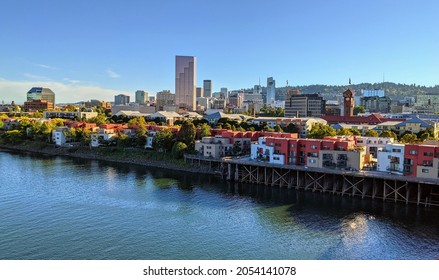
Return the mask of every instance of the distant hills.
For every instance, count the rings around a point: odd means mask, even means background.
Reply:
[[[414,96],[426,94],[439,94],[439,85],[437,85],[430,87],[413,84],[408,85],[406,84],[398,84],[390,82],[386,82],[382,83],[366,83],[347,85],[340,86],[328,85],[317,85],[295,86],[289,86],[288,89],[299,89],[302,94],[321,93],[326,100],[335,99],[349,87],[357,93],[361,93],[361,90],[384,89],[387,96],[394,100],[402,99],[407,96]],[[276,100],[285,100],[286,87],[276,87]],[[266,87],[262,87],[262,93],[266,94]],[[252,92],[252,89],[245,89],[248,91]]]
[[[390,82],[386,82],[382,83],[366,83],[347,85],[342,86],[322,85],[313,85],[293,87],[293,86],[288,88],[298,88],[301,92],[305,94],[310,93],[333,94],[341,93],[349,87],[358,93],[360,93],[362,89],[384,89],[386,94],[390,96],[413,96],[421,94],[429,94],[427,93],[439,94],[439,84],[433,87],[429,87],[413,84],[409,85],[405,84],[398,84]],[[285,87],[279,88],[281,92],[285,92]]]

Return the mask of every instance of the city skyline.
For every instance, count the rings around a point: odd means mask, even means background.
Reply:
[[[214,87],[211,92],[218,92],[223,86],[232,89],[248,88],[269,77],[274,77],[277,87],[284,87],[288,79],[290,86],[316,84],[347,85],[350,77],[354,84],[365,82],[375,83],[384,80],[399,83],[433,86],[439,84],[438,56],[439,40],[435,27],[439,25],[439,18],[434,14],[439,8],[437,1],[369,1],[365,3],[347,3],[343,1],[309,1],[302,3],[281,0],[270,2],[270,11],[268,15],[265,1],[223,1],[206,5],[201,1],[181,1],[151,2],[131,1],[127,3],[112,1],[90,3],[86,1],[62,2],[55,5],[49,1],[6,1],[0,17],[0,37],[5,43],[0,54],[0,96],[6,102],[23,102],[27,91],[33,87],[49,87],[55,92],[59,103],[93,99],[112,100],[118,93],[134,95],[137,89],[144,89],[153,95],[158,91],[174,88],[174,57],[179,54],[197,56],[197,87],[202,87],[203,80],[212,79]],[[208,20],[189,16],[203,9]],[[31,18],[37,14],[41,15],[38,21],[23,21],[16,18]],[[270,40],[266,40],[266,34],[270,34]]]

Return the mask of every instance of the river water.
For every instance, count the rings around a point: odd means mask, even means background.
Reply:
[[[33,155],[0,151],[0,259],[319,259],[435,259],[439,257],[439,209],[410,206],[379,201],[355,199],[331,195],[259,186],[231,184],[210,176],[101,162],[49,156]]]

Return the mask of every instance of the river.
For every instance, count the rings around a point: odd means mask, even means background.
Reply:
[[[25,259],[204,259],[356,259],[435,259],[439,257],[439,209],[354,198],[260,186],[232,184],[211,176],[87,160],[0,151],[0,259],[18,260]]]

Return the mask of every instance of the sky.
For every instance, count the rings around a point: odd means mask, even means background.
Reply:
[[[265,87],[267,77],[274,77],[277,87],[285,87],[287,79],[290,86],[316,84],[347,85],[350,77],[353,84],[365,82],[374,83],[385,81],[432,86],[439,84],[439,0],[372,0],[368,1],[328,0],[223,0],[219,1],[193,0],[93,1],[87,0],[16,0],[3,2],[0,11],[0,99],[6,103],[25,101],[27,91],[34,86],[49,87],[56,93],[56,103],[95,99],[113,101],[116,94],[129,94],[133,100],[135,90],[146,90],[152,95],[159,91],[167,89],[175,91],[175,55],[197,56],[197,86],[201,87],[204,79],[212,79],[214,92],[223,87],[230,89],[249,88],[258,83]]]

